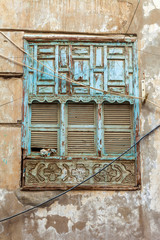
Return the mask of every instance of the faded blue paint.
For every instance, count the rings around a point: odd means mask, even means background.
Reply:
[[[62,94],[66,94],[67,88],[66,87],[66,83],[65,79],[67,78],[67,73],[63,73],[62,79],[63,79],[65,80],[61,80],[61,87],[60,91]]]
[[[117,85],[118,86],[125,85],[125,84],[124,80],[125,82],[124,70],[125,66],[124,65],[124,61],[122,60],[109,60],[109,70],[108,68],[109,74],[109,85],[115,85],[113,86]]]
[[[55,94],[58,94],[58,88],[59,84],[58,73],[59,64],[57,63],[59,63],[58,58],[58,45],[56,45],[55,48],[55,73],[51,73],[54,75],[55,75]]]
[[[137,59],[137,53],[133,46],[137,43],[99,43],[58,41],[45,43],[41,41],[34,43],[29,43],[25,40],[25,49],[37,59],[44,64],[54,70],[52,71],[34,61],[28,57],[25,58],[25,64],[33,67],[50,74],[54,75],[53,77],[49,75],[33,70],[24,68],[24,73],[25,77],[24,84],[24,111],[25,117],[23,123],[23,148],[28,150],[27,154],[31,154],[31,109],[28,104],[35,100],[42,102],[46,101],[50,102],[57,100],[62,103],[60,109],[61,113],[59,137],[59,148],[60,156],[56,157],[52,156],[52,158],[60,158],[65,156],[67,147],[66,143],[67,133],[66,135],[67,129],[66,117],[67,119],[66,104],[67,100],[71,100],[76,102],[81,101],[87,102],[92,97],[98,105],[97,109],[97,113],[100,114],[100,119],[96,122],[97,132],[95,137],[97,157],[100,151],[102,154],[101,160],[109,159],[113,159],[115,154],[109,156],[103,152],[104,145],[103,140],[104,133],[103,128],[103,106],[101,105],[104,100],[108,101],[112,103],[117,102],[121,103],[122,102],[128,101],[132,104],[132,99],[125,97],[111,96],[102,92],[86,88],[74,83],[72,84],[65,81],[66,77],[72,78],[78,82],[106,91],[110,90],[135,96],[139,95]],[[134,100],[134,120],[133,131],[135,134],[137,127],[139,124],[139,100]],[[135,156],[131,153],[124,157],[124,159],[129,159],[133,160]],[[37,130],[43,129],[41,125],[37,126]],[[133,143],[136,138],[134,133],[132,141]],[[62,74],[63,75],[59,78],[58,74]],[[49,125],[48,130],[44,129],[46,131],[50,131]]]
[[[107,46],[104,46],[104,90],[107,91],[108,91],[108,74],[107,59]]]
[[[95,50],[95,66],[98,67],[103,67],[103,47],[97,47]]]
[[[61,145],[60,152],[60,156],[65,156],[66,141],[65,139],[66,131],[65,124],[66,126],[65,119],[65,105],[66,104],[62,103],[60,108],[61,114],[60,129],[60,143],[63,143],[58,145]]]
[[[98,149],[97,147],[98,152],[97,152],[99,157],[103,156],[102,155],[102,150],[103,150],[102,148],[103,144],[102,146],[103,142],[103,126],[102,111],[102,104],[98,104],[98,109],[97,107],[98,112],[97,117],[98,115],[98,122],[97,135]]]
[[[91,44],[90,49],[90,86],[94,86],[94,67],[95,69],[94,64],[94,56],[93,51],[93,47]],[[93,95],[94,95],[94,92],[96,92],[92,89],[90,89],[90,94]]]
[[[134,91],[134,95],[135,97],[139,97],[139,86],[138,69],[138,63],[137,46],[137,41],[136,41],[133,47],[133,60],[134,58],[133,65],[133,79]],[[136,133],[134,136],[134,143],[137,139],[135,138],[139,138],[139,125],[140,127],[139,122],[139,99],[135,99],[134,110],[134,124],[133,129],[135,134]],[[137,146],[136,144],[135,151],[135,155],[137,155]]]
[[[54,89],[53,86],[38,86],[38,93],[41,94],[41,93],[44,94],[53,94],[54,93],[53,90]]]
[[[65,68],[63,67],[67,67],[68,63],[68,47],[64,47],[64,46],[60,48],[60,52],[59,56],[60,54],[59,59],[59,63],[60,67]]]

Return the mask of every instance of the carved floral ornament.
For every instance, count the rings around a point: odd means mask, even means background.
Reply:
[[[84,180],[91,175],[95,173],[107,164],[101,163],[96,164],[95,162],[91,162],[90,165],[87,163],[77,162],[56,162],[48,161],[42,162],[40,159],[35,161],[26,161],[25,184],[26,187],[34,184],[39,187],[45,184],[49,185],[54,183],[60,187],[63,183],[71,185],[78,183]],[[134,161],[127,162],[129,161],[121,161],[116,163],[115,163],[110,166],[91,179],[86,183],[84,185],[91,183],[96,184],[128,184],[133,185],[135,182],[135,177],[134,173],[135,169]]]

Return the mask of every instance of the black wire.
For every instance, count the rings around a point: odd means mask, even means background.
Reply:
[[[23,98],[24,97],[21,97],[13,100],[0,105],[1,108],[3,106],[11,103]]]
[[[153,132],[160,127],[160,124],[147,133],[142,137],[134,144],[120,155],[115,159],[108,164],[104,166],[104,167],[94,174],[84,180],[76,185],[65,191],[61,193],[56,196],[49,199],[48,200],[41,203],[33,207],[18,213],[8,217],[1,219],[0,218],[0,222],[3,222],[24,214],[44,205],[58,198],[75,189],[76,188],[89,180],[94,177],[105,169],[113,163],[119,159],[125,154],[129,151],[134,147],[146,137],[152,133]]]
[[[138,8],[140,3],[140,0],[138,0],[138,3],[135,10],[130,23],[126,32],[126,34],[127,34],[132,23]]]

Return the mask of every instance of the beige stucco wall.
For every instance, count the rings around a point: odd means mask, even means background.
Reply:
[[[139,191],[122,192],[96,191],[74,191],[59,199],[46,207],[40,208],[32,212],[16,218],[10,221],[0,224],[0,239],[33,240],[39,240],[44,239],[48,240],[57,239],[74,240],[91,239],[98,240],[102,239],[109,240],[115,239],[146,240],[160,240],[160,173],[160,129],[153,134],[151,135],[141,143],[141,165],[142,187]],[[132,17],[138,0],[89,0],[34,0],[30,1],[26,0],[0,0],[1,13],[0,26],[1,30],[21,47],[23,46],[23,37],[26,31],[29,33],[42,32],[67,32],[100,33],[125,33]],[[0,107],[0,181],[0,218],[6,217],[29,207],[30,205],[39,203],[58,193],[56,192],[23,192],[19,191],[20,183],[21,159],[21,133],[20,122],[22,119],[22,96],[23,68],[0,58],[0,96],[0,105],[18,99],[15,101]],[[143,51],[139,51],[139,77],[141,81],[144,73],[146,84],[146,92],[149,93],[149,99],[160,105],[160,17],[160,4],[159,0],[141,0],[140,4],[129,32],[138,34],[138,48]],[[140,134],[142,135],[160,123],[160,110],[151,105],[147,104],[141,107],[140,118]],[[23,54],[0,34],[0,53],[22,63],[23,59]]]

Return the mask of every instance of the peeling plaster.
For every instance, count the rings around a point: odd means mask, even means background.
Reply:
[[[158,0],[153,0],[153,2],[156,8],[159,9],[160,9],[160,1]]]
[[[160,31],[160,26],[156,23],[154,24],[148,25],[144,25],[142,31],[143,37],[141,41],[142,47],[141,51],[142,50],[143,50],[149,45],[154,45],[152,46],[156,45],[156,39],[158,38]]]
[[[148,0],[143,4],[144,16],[147,17],[148,17],[150,13],[154,8],[155,10],[155,8],[154,4],[150,2]]]
[[[154,166],[150,175],[150,180],[152,188],[150,189],[151,199],[151,203],[150,207],[151,209],[160,213],[160,204],[158,204],[160,201],[160,169],[160,157],[157,157],[159,158],[155,159],[155,166]],[[160,149],[159,145],[160,141],[160,130],[157,131],[154,141],[154,146],[157,151],[157,156],[159,156],[160,156]]]
[[[3,203],[5,202],[5,197],[8,193],[8,191],[4,189],[0,189],[0,202],[4,202]]]
[[[149,0],[151,1],[148,0],[146,1],[145,1],[143,5],[144,17],[149,17],[150,14],[152,10],[156,9],[160,9],[160,1],[158,0]]]
[[[4,229],[3,225],[1,223],[0,225],[0,234],[3,233]]]
[[[40,236],[43,236],[46,232],[46,226],[45,228],[47,221],[47,219],[45,218],[41,219],[38,219],[37,221],[38,225],[38,229],[37,229]]]

